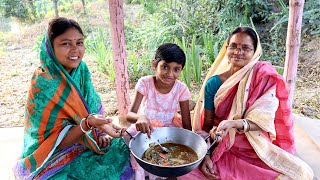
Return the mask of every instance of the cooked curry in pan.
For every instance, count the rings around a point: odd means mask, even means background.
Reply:
[[[162,152],[161,147],[157,145],[151,147],[145,151],[142,157],[142,159],[153,164],[165,166],[177,166],[194,162],[198,159],[196,152],[194,151],[190,148],[184,145],[173,143],[165,143],[161,145],[169,149],[169,152],[167,153]]]

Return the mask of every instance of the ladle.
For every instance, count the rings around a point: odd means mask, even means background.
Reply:
[[[169,151],[169,149],[165,147],[164,147],[151,135],[150,134],[151,139],[159,145],[163,153],[168,153]]]

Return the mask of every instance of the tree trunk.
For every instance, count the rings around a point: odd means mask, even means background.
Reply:
[[[300,44],[301,28],[303,9],[304,4],[304,0],[290,0],[289,5],[289,19],[287,31],[286,50],[285,66],[284,71],[284,77],[286,81],[289,90],[289,94],[290,106],[292,106],[293,98],[294,91],[298,64],[298,60]]]
[[[81,0],[83,6],[84,14],[86,14],[86,11],[85,0]]]
[[[110,23],[111,29],[112,45],[113,53],[114,65],[116,76],[116,88],[118,104],[118,111],[120,120],[126,116],[130,102],[129,93],[128,95],[129,86],[127,69],[126,56],[126,51],[124,31],[124,23],[123,4],[123,0],[109,0]]]
[[[58,4],[57,6],[58,0],[52,0],[55,12],[55,17],[59,17],[58,8]]]

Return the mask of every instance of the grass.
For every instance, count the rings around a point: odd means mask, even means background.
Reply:
[[[4,46],[0,45],[0,57],[5,57],[6,56],[6,52],[4,48]]]

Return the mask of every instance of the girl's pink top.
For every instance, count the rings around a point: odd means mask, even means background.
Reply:
[[[144,96],[139,110],[139,114],[145,114],[149,120],[159,120],[163,122],[165,126],[169,126],[172,122],[172,121],[178,110],[179,103],[190,99],[191,95],[189,89],[185,84],[178,80],[176,80],[170,92],[165,94],[159,92],[155,87],[154,80],[154,76],[146,76],[139,79],[136,85],[135,89]]]

